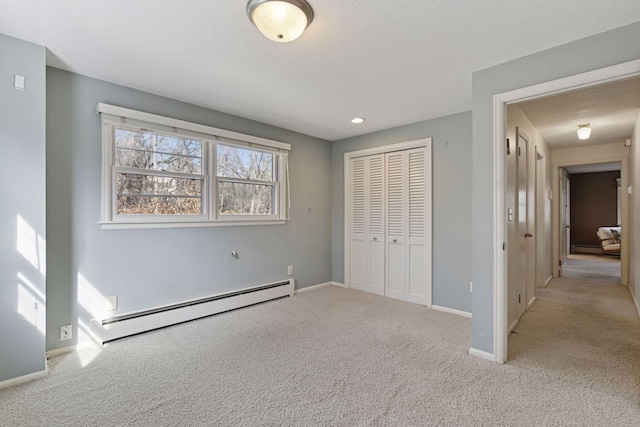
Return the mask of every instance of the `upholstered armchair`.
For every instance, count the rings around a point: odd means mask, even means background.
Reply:
[[[620,254],[620,243],[621,227],[600,227],[597,231],[597,236],[600,242],[601,250],[600,255],[609,254]]]

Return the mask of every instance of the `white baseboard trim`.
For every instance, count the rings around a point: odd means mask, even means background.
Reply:
[[[480,350],[479,350],[472,347],[470,348],[469,349],[469,355],[477,357],[494,362],[496,362],[496,359],[492,353],[490,353]]]
[[[635,294],[633,290],[634,289],[632,286],[628,286],[630,292],[634,303],[638,313],[638,314],[640,318],[640,305],[637,300]]]
[[[551,275],[546,279],[545,284],[545,288],[552,279],[554,277]]]
[[[46,356],[48,360],[49,359],[59,355],[76,351],[78,349],[78,345],[71,345],[73,346],[68,346],[52,350],[46,352]]]
[[[335,286],[346,288],[346,285],[342,283],[333,281],[329,283],[331,283],[334,287]]]
[[[513,321],[511,325],[510,325],[508,330],[508,334],[511,333],[515,329],[519,322],[519,318]]]
[[[527,309],[530,309],[534,303],[535,303],[537,299],[535,295],[529,302],[527,306]]]
[[[331,282],[327,282],[309,286],[301,289],[295,290],[294,294],[297,294],[302,292],[306,292],[311,290],[315,290],[322,287],[328,286],[332,286],[345,287],[344,284],[342,284],[337,282],[329,281]]]
[[[450,313],[469,318],[472,318],[472,313],[464,311],[432,304],[431,308],[435,310]]]
[[[0,389],[9,387],[28,382],[38,379],[46,377],[48,374],[48,369],[47,364],[45,358],[45,368],[44,370],[22,376],[10,379],[0,382]]]

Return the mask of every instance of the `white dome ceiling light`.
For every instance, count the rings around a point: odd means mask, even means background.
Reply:
[[[312,21],[314,15],[311,6],[304,0],[250,0],[247,5],[247,14],[252,22],[264,36],[273,41],[278,42],[289,42],[294,40],[299,37]]]
[[[589,138],[590,136],[591,131],[590,124],[582,124],[584,125],[579,125],[578,128],[577,132],[579,140],[585,140]]]

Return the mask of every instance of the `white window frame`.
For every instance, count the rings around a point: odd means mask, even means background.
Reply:
[[[255,151],[260,151],[274,154],[273,171],[272,181],[262,181],[238,178],[222,177],[217,175],[217,150],[215,150],[214,157],[212,164],[212,176],[214,176],[215,188],[214,193],[216,196],[215,204],[216,214],[219,220],[246,221],[250,221],[254,218],[279,219],[278,213],[282,211],[286,208],[278,203],[280,199],[281,189],[279,185],[280,177],[285,176],[285,172],[280,170],[279,166],[283,163],[279,155],[275,154],[270,150],[265,150],[254,147]],[[270,215],[245,215],[223,214],[219,214],[218,197],[218,189],[221,182],[258,185],[268,185],[273,186],[273,204],[274,214]],[[241,148],[249,148],[236,145],[232,143],[224,142],[219,145]],[[217,143],[211,149],[217,148]]]
[[[180,120],[101,103],[96,108],[102,119],[102,217],[100,223],[103,230],[121,229],[177,228],[253,225],[284,224],[289,218],[288,158],[290,144]],[[115,167],[115,127],[135,131],[143,131],[179,137],[196,139],[202,141],[202,175],[193,175],[203,179],[201,215],[160,215],[116,214],[116,185],[117,171],[123,168]],[[266,152],[274,154],[274,181],[259,181],[230,178],[220,178],[221,182],[240,182],[252,184],[274,185],[273,202],[273,215],[238,215],[218,213],[218,180],[216,166],[217,144]],[[152,175],[163,175],[153,170]]]

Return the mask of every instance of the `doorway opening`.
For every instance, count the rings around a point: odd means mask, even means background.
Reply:
[[[613,162],[619,162],[621,166],[621,188],[627,188],[629,175],[627,153],[624,142],[614,149],[612,143],[608,147],[606,143],[581,150],[577,147],[573,150],[565,147],[547,151],[543,149],[533,157],[537,161],[544,158],[549,168],[534,167],[535,173],[544,172],[546,181],[542,189],[536,187],[534,232],[535,239],[534,262],[536,274],[544,277],[548,273],[545,284],[553,277],[558,277],[561,271],[561,235],[559,226],[560,210],[560,173],[565,166]],[[513,212],[509,211],[508,196],[513,181],[508,180],[508,159],[503,145],[506,138],[507,109],[510,105],[539,100],[553,95],[566,94],[587,88],[592,88],[638,76],[640,72],[640,60],[631,62],[501,94],[494,96],[494,158],[498,167],[495,184],[496,194],[495,204],[497,214],[495,218],[496,246],[508,240],[509,228],[509,220]],[[494,295],[496,311],[494,321],[494,354],[498,362],[507,361],[508,334],[513,325],[509,321],[510,300],[514,295],[509,289],[509,266],[513,264],[513,255],[510,260],[509,251],[500,252],[502,248],[496,247],[496,253],[503,255],[496,258]],[[625,285],[628,280],[629,261],[628,257],[628,239],[624,238],[629,231],[627,213],[627,199],[623,197],[621,209],[622,238],[621,247],[621,280]],[[550,213],[540,206],[540,202],[550,208]],[[550,223],[547,228],[546,218],[550,218]],[[566,242],[570,253],[570,241]],[[525,236],[516,235],[518,239]],[[537,287],[541,281],[536,280]],[[579,123],[575,123],[576,130]]]
[[[620,258],[621,254],[622,197],[621,188],[621,164],[617,162],[592,165],[570,166],[562,168],[562,191],[560,229],[561,237],[561,263],[559,270],[559,277],[621,284]]]

